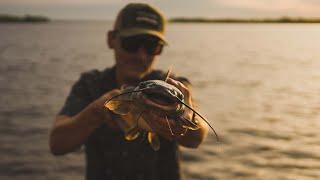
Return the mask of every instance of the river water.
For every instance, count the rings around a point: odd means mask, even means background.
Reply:
[[[182,172],[186,179],[300,179],[320,179],[320,173],[320,102],[320,52],[320,25],[314,24],[169,24],[167,34],[170,45],[164,49],[163,55],[159,57],[156,67],[166,70],[171,66],[176,74],[189,77],[193,85],[192,91],[201,111],[214,126],[221,138],[221,142],[217,143],[212,132],[203,144],[196,150],[182,149]],[[78,79],[81,72],[96,68],[101,69],[113,65],[113,53],[105,46],[105,32],[113,26],[110,22],[77,22],[54,22],[46,24],[0,24],[0,179],[84,179],[84,159],[82,150],[62,157],[55,157],[50,154],[48,146],[48,134],[54,117],[63,104],[72,84]]]

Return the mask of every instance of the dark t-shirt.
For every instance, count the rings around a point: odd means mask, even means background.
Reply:
[[[86,160],[87,164],[86,169],[86,180],[112,179],[121,180],[130,179],[134,180],[136,179],[143,180],[173,180],[180,179],[179,158],[179,153],[177,141],[169,141],[161,137],[160,138],[161,147],[159,151],[154,151],[150,146],[145,137],[141,136],[137,139],[133,141],[125,141],[123,132],[109,128],[105,123],[92,133],[88,138],[85,143]],[[62,115],[73,116],[80,112],[89,104],[102,95],[111,90],[117,88],[115,77],[115,67],[106,69],[102,72],[95,70],[82,74],[79,80],[74,84],[70,93],[62,109],[59,114]],[[158,79],[165,79],[165,73],[161,71],[155,70],[145,77],[143,80]],[[171,77],[184,82],[190,83],[186,78],[179,77],[179,78]]]

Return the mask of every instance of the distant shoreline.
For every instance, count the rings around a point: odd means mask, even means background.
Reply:
[[[51,21],[48,17],[36,15],[28,15],[20,16],[5,14],[0,14],[0,23],[42,23]]]
[[[227,18],[211,18],[213,19],[205,18],[186,18],[183,17],[179,18],[173,18],[169,20],[169,22],[176,23],[320,23],[320,18],[293,18],[289,17],[273,18],[250,19]]]
[[[291,17],[269,18],[250,18],[246,19],[238,18],[207,18],[197,17],[193,18],[185,17],[178,17],[176,18],[172,18],[168,20],[168,22],[173,23],[320,23],[320,17],[318,18],[311,18],[295,17]],[[80,20],[82,19],[76,20],[68,20],[60,19],[56,20],[56,19],[52,20],[49,18],[44,16],[38,15],[28,15],[20,16],[8,14],[0,14],[0,23],[44,23],[52,21],[106,21],[104,20]]]

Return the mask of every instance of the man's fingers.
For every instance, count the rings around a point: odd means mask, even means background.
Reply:
[[[111,98],[115,96],[120,94],[122,92],[118,89],[113,89],[115,90],[112,90],[108,92],[98,99],[98,105],[104,104],[102,105],[105,107],[106,107],[106,103],[110,100],[111,100]]]
[[[111,98],[116,95],[120,94],[122,92],[118,89],[114,89],[110,91],[103,96],[107,99],[105,100],[107,100]]]
[[[168,78],[167,83],[168,83],[175,86],[176,87],[184,94],[185,102],[190,105],[192,106],[191,92],[190,91],[184,84],[171,78]]]
[[[175,86],[176,87],[186,96],[189,96],[190,94],[190,92],[188,88],[182,83],[171,78],[168,78],[167,83],[168,83]]]
[[[168,78],[167,82],[170,84],[174,85],[176,87],[183,93],[185,97],[184,96],[185,103],[192,107],[193,107],[193,101],[192,103],[191,93],[189,89],[182,83],[171,78]],[[185,113],[184,111],[185,116],[191,118],[193,113],[189,108],[186,108]]]

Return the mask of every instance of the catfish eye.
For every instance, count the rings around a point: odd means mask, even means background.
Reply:
[[[145,88],[147,87],[147,83],[145,82],[140,82],[138,86],[140,89]]]
[[[141,84],[139,85],[140,89],[145,88],[147,86],[145,84]]]
[[[181,100],[183,101],[184,99],[184,95],[182,93],[176,92],[175,93],[176,97],[177,97]]]

